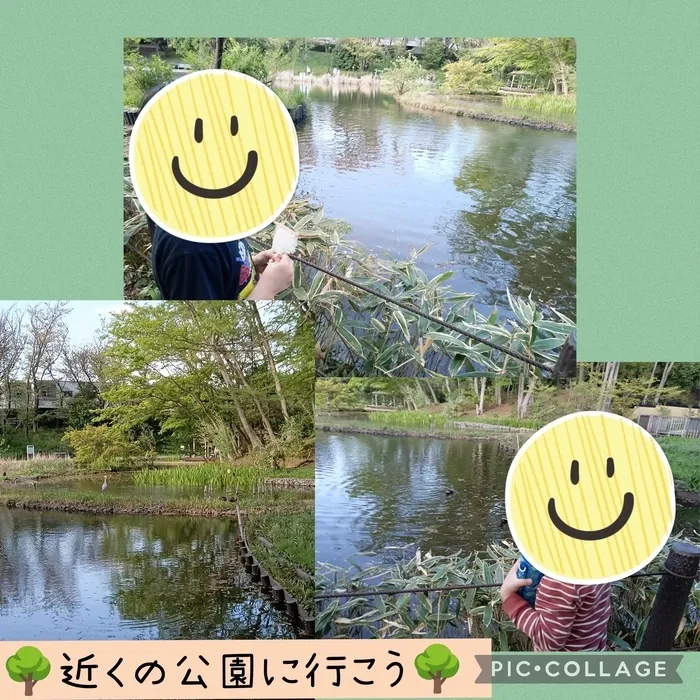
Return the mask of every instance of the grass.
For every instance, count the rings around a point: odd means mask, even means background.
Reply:
[[[235,467],[225,464],[208,464],[189,464],[180,466],[154,469],[142,469],[134,475],[134,483],[143,486],[163,485],[184,486],[211,486],[217,489],[236,489],[247,490],[259,484],[272,473],[252,467]]]
[[[391,426],[364,420],[350,419],[323,418],[317,419],[316,425],[317,429],[341,432],[381,435],[403,437],[419,437],[442,439],[491,440],[496,440],[507,446],[516,447],[517,443],[516,433],[504,432],[475,428],[439,427],[434,427],[415,425]]]
[[[440,111],[473,118],[508,122],[513,121],[522,121],[524,126],[544,128],[553,128],[566,131],[574,131],[576,123],[575,103],[573,99],[556,97],[552,95],[516,96],[509,95],[504,98],[493,98],[485,99],[481,96],[462,96],[418,90],[402,96],[400,102],[406,105],[431,110]],[[565,100],[573,103],[573,114],[570,105],[553,103],[547,99],[554,100]]]
[[[0,459],[0,471],[3,475],[4,480],[19,478],[39,479],[54,476],[60,476],[70,472],[77,472],[74,463],[71,459],[57,459],[51,458],[37,457],[31,460],[21,459]]]
[[[558,96],[551,94],[528,95],[530,96],[508,95],[503,100],[503,105],[509,110],[523,115],[544,118],[550,118],[554,117],[567,119],[576,117],[576,97],[570,97]]]
[[[11,507],[95,513],[177,515],[234,517],[237,504],[215,498],[195,497],[171,497],[156,501],[148,494],[125,494],[105,493],[55,486],[35,489],[29,486],[0,487],[0,503]],[[313,498],[299,498],[299,491],[279,491],[273,494],[241,495],[238,502],[243,512],[258,513],[272,512],[281,513],[295,512],[313,502]]]
[[[312,582],[305,581],[297,575],[292,564],[313,576],[315,567],[315,535],[313,503],[309,508],[295,512],[251,512],[245,519],[246,538],[249,546],[263,567],[311,613],[313,609],[313,600],[314,586]],[[270,550],[258,539],[261,535],[274,545],[274,550]]]
[[[700,439],[694,438],[668,437],[658,437],[657,441],[662,448],[668,459],[675,479],[683,484],[689,491],[700,491]]]
[[[140,470],[134,476],[134,484],[148,486],[158,485],[193,486],[201,487],[211,486],[216,489],[247,490],[260,485],[267,479],[276,478],[311,479],[315,478],[315,466],[292,469],[286,468],[277,470],[267,469],[261,469],[251,466],[242,465],[218,464],[191,464],[179,466]]]

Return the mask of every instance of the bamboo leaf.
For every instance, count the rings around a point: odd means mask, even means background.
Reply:
[[[393,309],[393,315],[403,334],[406,340],[410,342],[410,335],[408,326],[404,313],[398,308]]]

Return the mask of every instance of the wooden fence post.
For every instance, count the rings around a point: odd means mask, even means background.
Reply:
[[[640,651],[670,651],[686,606],[694,578],[697,576],[700,563],[700,549],[688,543],[678,542],[672,545],[668,558],[664,564],[664,568],[642,642],[640,647]]]

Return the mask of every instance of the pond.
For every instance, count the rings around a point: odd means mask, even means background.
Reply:
[[[263,639],[296,638],[296,632],[284,612],[277,609],[250,583],[237,556],[236,529],[231,521],[220,519],[137,516],[99,516],[47,511],[31,511],[0,507],[0,640],[209,639]]]
[[[512,539],[505,518],[505,481],[514,453],[495,441],[422,439],[361,434],[341,434],[318,431],[316,437],[316,560],[349,569],[353,560],[363,567],[376,563],[385,564],[400,558],[411,558],[418,547],[423,553],[448,554],[461,550],[465,553],[483,549],[494,540]],[[697,512],[689,508],[677,508],[675,532],[697,528]],[[357,556],[366,552],[374,553],[370,556]]]
[[[351,238],[375,249],[384,248],[396,256],[408,257],[411,249],[433,244],[422,259],[425,272],[430,277],[450,268],[458,271],[450,282],[455,289],[477,293],[481,304],[507,307],[506,285],[519,294],[530,295],[539,303],[548,303],[569,314],[575,314],[576,162],[576,140],[573,134],[530,129],[400,106],[390,96],[377,91],[306,86],[310,102],[309,119],[298,131],[301,164],[300,191],[323,203],[327,217],[345,219],[352,227]]]
[[[384,563],[406,555],[396,547],[412,545],[406,552],[411,557],[417,548],[437,554],[449,554],[461,549],[467,552],[484,548],[494,540],[509,536],[503,499],[506,475],[513,454],[494,441],[444,440],[326,433],[318,431],[316,439],[316,560],[346,567],[351,558],[361,564]],[[375,556],[356,557],[361,552],[374,552]]]

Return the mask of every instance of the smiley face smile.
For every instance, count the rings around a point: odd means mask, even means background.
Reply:
[[[258,163],[258,153],[252,149],[248,154],[246,166],[244,171],[240,178],[233,183],[223,188],[211,189],[202,187],[195,184],[190,181],[185,177],[180,168],[178,156],[174,156],[172,162],[172,172],[178,184],[186,191],[195,196],[211,199],[219,199],[231,196],[243,190],[251,181],[257,169]]]
[[[566,535],[573,538],[586,541],[593,541],[605,539],[619,532],[627,523],[632,514],[634,507],[634,495],[630,492],[626,492],[623,498],[623,506],[621,512],[613,523],[601,529],[589,531],[585,530],[581,530],[573,527],[561,519],[556,510],[555,499],[551,497],[548,503],[548,511],[549,517],[554,526],[561,532]]]

